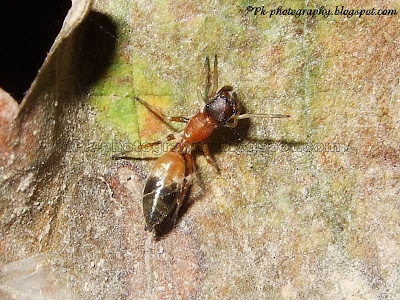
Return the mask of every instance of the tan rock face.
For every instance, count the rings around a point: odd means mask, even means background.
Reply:
[[[399,299],[399,183],[399,68],[400,62],[399,25],[397,16],[330,17],[256,16],[248,12],[246,4],[203,2],[96,1],[88,15],[89,2],[76,0],[65,25],[20,107],[3,91],[0,96],[0,298],[27,295],[34,287],[42,291],[41,299],[167,299]],[[202,155],[196,155],[197,175],[175,228],[171,227],[161,238],[147,243],[141,204],[144,181],[153,163],[151,159],[116,161],[109,158],[116,152],[165,137],[171,130],[132,99],[137,95],[171,115],[191,116],[199,110],[196,91],[204,58],[216,54],[220,57],[220,85],[231,84],[239,93],[246,112],[287,113],[292,117],[284,120],[242,120],[236,129],[221,129],[211,138],[210,147],[221,172],[217,175]],[[161,148],[142,153],[133,151],[132,156],[154,157],[174,146],[172,142]],[[363,4],[355,2],[347,5],[362,8]],[[387,8],[400,9],[393,1]],[[277,7],[264,4],[267,11]]]

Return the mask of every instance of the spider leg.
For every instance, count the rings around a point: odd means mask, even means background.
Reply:
[[[209,93],[211,85],[211,80],[210,67],[209,58],[207,57],[205,61],[204,67],[200,77],[200,81],[197,87],[197,94],[200,105],[203,106],[207,103],[210,95]],[[204,94],[202,93],[202,89],[204,82],[205,80],[206,82],[204,89]]]
[[[213,96],[216,94],[218,87],[218,63],[217,54],[215,54],[214,62],[213,79],[213,87],[210,95]]]
[[[168,116],[163,113],[160,109],[152,105],[151,105],[142,99],[137,97],[135,99],[143,105],[160,119],[171,129],[174,131],[178,131],[176,129],[171,126],[168,122],[170,121],[175,122],[187,123],[189,120],[188,118],[180,116]]]
[[[218,166],[212,156],[210,152],[209,147],[207,143],[201,143],[202,150],[205,156],[208,163],[215,169],[218,174],[220,173]]]

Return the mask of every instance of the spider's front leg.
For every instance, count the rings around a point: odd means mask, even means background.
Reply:
[[[214,97],[218,88],[218,66],[217,55],[215,55],[214,64],[213,74],[212,79],[213,77],[213,83],[211,83],[211,75],[210,62],[208,57],[206,58],[203,70],[200,77],[200,81],[197,87],[197,94],[200,105],[203,106],[209,102],[212,97]],[[203,92],[203,86],[205,80],[204,93]]]
[[[180,116],[168,116],[164,114],[161,110],[156,107],[151,105],[142,99],[137,97],[135,99],[143,105],[154,114],[164,122],[168,127],[172,128],[168,122],[170,121],[175,122],[187,123],[189,120],[188,118]]]

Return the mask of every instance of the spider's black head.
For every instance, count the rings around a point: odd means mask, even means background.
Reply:
[[[209,114],[219,125],[224,126],[231,118],[240,113],[239,108],[238,95],[234,92],[232,92],[233,88],[230,86],[224,86],[216,95],[205,107],[205,112]]]

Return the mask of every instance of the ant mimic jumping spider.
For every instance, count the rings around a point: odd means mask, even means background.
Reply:
[[[140,98],[134,98],[145,106],[165,122],[169,121],[187,123],[178,143],[168,152],[160,156],[155,162],[147,179],[143,193],[143,211],[146,223],[146,229],[155,232],[155,227],[163,221],[174,209],[173,220],[175,221],[184,199],[191,184],[194,171],[194,163],[193,154],[195,147],[200,146],[208,162],[216,168],[215,164],[212,158],[206,141],[217,128],[223,126],[233,128],[237,126],[238,120],[256,117],[285,118],[290,116],[279,114],[241,114],[241,108],[237,93],[233,91],[233,87],[229,85],[223,86],[218,92],[218,66],[217,56],[215,54],[212,85],[209,59],[206,58],[204,69],[197,91],[198,98],[203,108],[189,119],[182,117],[169,117]],[[204,94],[202,94],[201,82],[206,79]],[[158,141],[153,143],[146,144],[145,147],[162,143]]]

